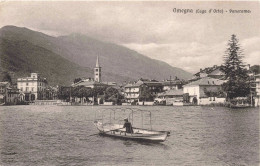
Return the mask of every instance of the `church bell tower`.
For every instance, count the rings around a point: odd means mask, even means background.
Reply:
[[[101,67],[99,65],[99,59],[97,55],[96,66],[94,69],[94,80],[98,82],[101,82]]]

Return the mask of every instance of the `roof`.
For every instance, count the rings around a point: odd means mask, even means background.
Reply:
[[[138,83],[129,84],[125,85],[125,88],[136,87],[138,87],[142,85],[144,83],[136,82]]]
[[[75,86],[85,86],[85,87],[98,85],[102,86],[106,86],[108,85],[95,81],[84,81],[77,84],[72,85]]]
[[[0,85],[5,85],[9,84],[9,82],[0,82]]]
[[[96,68],[97,68],[101,67],[99,65],[99,57],[97,55],[96,64]]]
[[[162,83],[160,82],[145,82],[147,81],[144,82],[142,83],[148,86],[162,86]]]
[[[202,69],[198,72],[193,75],[197,76],[201,75],[199,74],[202,73],[214,75],[210,73],[212,73],[217,70],[221,68],[221,66],[214,65],[213,67],[209,67]]]
[[[183,86],[184,87],[199,85],[199,86],[204,85],[216,85],[220,86],[221,85],[226,81],[222,80],[208,77],[203,77],[205,78],[202,78],[196,81],[190,82],[190,83]]]
[[[116,86],[117,85],[116,82],[101,82],[104,84],[111,86]]]
[[[219,69],[221,68],[218,68],[214,70],[211,72],[207,74],[210,75],[217,75],[221,76],[225,74]]]
[[[158,94],[158,96],[182,96],[183,94],[183,89],[174,90],[176,89],[172,90],[169,90],[165,92]]]
[[[138,87],[142,85],[153,86],[162,86],[162,83],[155,80],[150,80],[152,81],[146,80],[145,81],[141,79],[135,83],[130,83],[124,86],[125,88]]]
[[[179,80],[174,80],[170,81],[168,80],[163,82],[162,81],[162,85],[166,86],[175,85],[179,85],[183,84],[183,81]]]

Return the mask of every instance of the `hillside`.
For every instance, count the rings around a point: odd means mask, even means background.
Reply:
[[[92,77],[93,69],[97,55],[99,57],[103,72],[102,76],[104,81],[115,81],[120,82],[142,78],[140,77],[160,80],[175,76],[185,79],[190,78],[191,74],[181,69],[172,67],[166,63],[156,60],[151,59],[134,51],[119,45],[108,43],[93,39],[83,35],[75,34],[66,36],[56,37],[49,36],[42,33],[30,30],[26,28],[21,28],[13,26],[6,26],[0,29],[0,45],[1,71],[12,71],[16,73],[20,76],[27,75],[31,72],[38,72],[47,77],[50,83],[55,84],[67,84],[77,77]]]
[[[0,48],[1,70],[4,71],[11,71],[15,73],[16,77],[21,76],[29,76],[29,72],[39,72],[43,76],[48,78],[48,82],[52,85],[58,84],[62,85],[63,84],[67,85],[71,83],[75,77],[78,77],[82,75],[92,76],[92,72],[91,69],[87,68],[84,69],[78,65],[73,63],[50,51],[40,47],[32,44],[27,41],[12,41],[4,39],[0,39],[1,50]]]

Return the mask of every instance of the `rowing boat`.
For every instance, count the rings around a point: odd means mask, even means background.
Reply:
[[[162,142],[166,140],[170,133],[171,132],[165,131],[160,131],[152,130],[152,126],[151,129],[146,129],[142,128],[132,127],[133,131],[132,133],[128,133],[126,132],[126,128],[123,128],[124,125],[123,124],[115,123],[111,123],[111,119],[109,123],[104,123],[103,117],[102,119],[96,120],[95,119],[94,124],[97,128],[100,134],[106,136],[118,138],[136,140],[140,141],[153,142]],[[132,116],[132,125],[133,123],[133,112],[134,114],[133,110],[131,114]],[[130,118],[131,117],[129,113],[129,120]],[[150,114],[151,116],[151,112],[149,110]],[[140,115],[143,116],[143,113]],[[151,124],[151,119],[150,122]]]
[[[144,129],[136,128],[133,127],[133,133],[127,133],[125,128],[123,128],[123,125],[117,124],[108,124],[110,123],[103,124],[100,122],[96,121],[95,124],[101,135],[119,138],[125,139],[129,139],[142,141],[157,142],[161,142],[165,141],[167,137],[169,132],[163,131],[157,131]]]

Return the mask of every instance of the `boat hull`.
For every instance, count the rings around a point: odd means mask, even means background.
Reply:
[[[94,125],[96,125],[101,135],[118,138],[124,139],[128,139],[140,141],[151,142],[162,142],[166,140],[168,135],[168,132],[162,131],[156,131],[143,129],[137,128],[133,128],[133,133],[126,133],[125,128],[124,130],[123,125],[115,124],[103,124],[99,122],[98,122]]]

